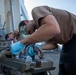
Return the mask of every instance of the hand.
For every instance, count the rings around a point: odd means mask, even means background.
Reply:
[[[26,25],[26,30],[28,34],[32,34],[36,29],[35,28],[35,22],[33,21],[29,21]]]
[[[35,53],[34,49],[32,45],[30,45],[25,49],[27,50],[27,54],[25,55],[34,56],[36,55],[36,51]]]
[[[41,60],[42,57],[43,59],[43,53],[41,47],[41,45],[37,44],[36,43],[34,49]]]
[[[44,57],[43,56],[43,53],[41,49],[41,46],[37,44],[31,44],[33,45],[29,45],[26,49],[27,51],[27,55],[34,56],[37,54],[39,57],[40,58]]]
[[[20,41],[12,44],[11,44],[10,48],[11,46],[11,50],[12,54],[14,54],[15,55],[23,49],[25,48],[25,45],[21,44]]]

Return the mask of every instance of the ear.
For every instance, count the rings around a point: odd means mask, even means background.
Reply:
[[[24,23],[27,24],[29,23],[29,20],[24,20]]]

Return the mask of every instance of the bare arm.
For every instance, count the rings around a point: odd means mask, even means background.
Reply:
[[[36,32],[35,32],[26,38],[22,40],[21,41],[22,44],[28,44],[40,42],[45,41],[52,38],[58,34],[60,33],[60,29],[58,24],[56,20],[53,15],[49,15],[45,17],[44,17],[41,22],[41,25]]]
[[[52,50],[58,48],[58,45],[55,43],[48,43],[41,45],[41,49],[44,50]]]

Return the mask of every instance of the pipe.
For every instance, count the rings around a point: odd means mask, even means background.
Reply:
[[[13,5],[12,0],[10,0],[10,5],[11,17],[12,29],[14,32],[14,24],[13,13]]]

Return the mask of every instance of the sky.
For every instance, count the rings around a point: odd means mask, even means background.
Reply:
[[[57,8],[66,10],[74,14],[76,14],[76,7],[75,3],[76,5],[76,0],[24,0],[25,2],[25,4],[29,18],[30,19],[32,19],[31,12],[32,9],[37,6],[44,6],[45,5]]]

